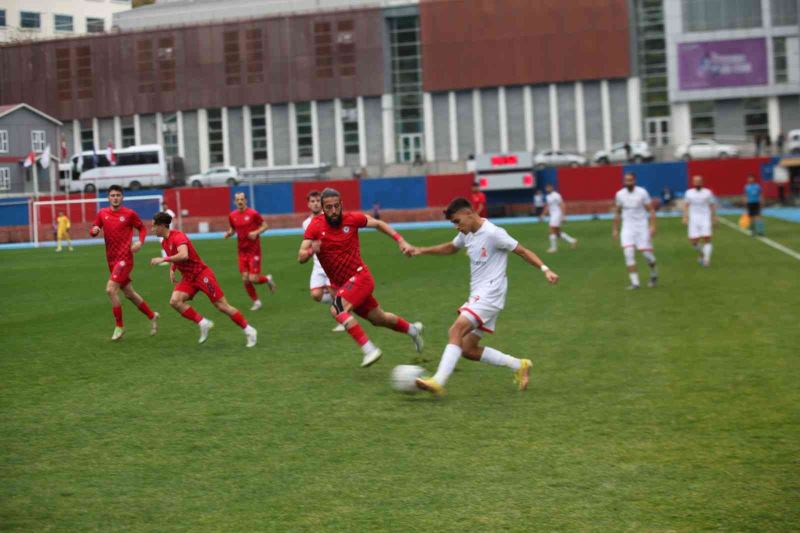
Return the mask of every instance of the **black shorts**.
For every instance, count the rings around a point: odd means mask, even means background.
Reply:
[[[760,207],[760,203],[748,203],[747,206],[748,213],[749,217],[760,216],[761,209]]]

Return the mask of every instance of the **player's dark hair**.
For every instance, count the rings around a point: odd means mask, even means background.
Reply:
[[[311,190],[307,195],[307,201],[311,199],[311,198],[320,197],[321,195],[321,193],[317,190]]]
[[[321,200],[323,201],[327,198],[341,198],[341,197],[340,193],[336,190],[332,188],[328,187],[323,190],[321,194]]]
[[[123,194],[123,189],[121,186],[114,184],[116,185],[111,185],[108,189],[109,194],[113,191],[117,191],[121,193],[119,194]]]
[[[171,225],[173,219],[172,216],[165,212],[159,212],[153,217],[153,221],[155,225],[162,225],[168,227]]]
[[[471,203],[465,198],[461,197],[457,197],[451,201],[447,207],[443,212],[447,220],[451,220],[454,215],[459,211],[463,209],[472,209]]]

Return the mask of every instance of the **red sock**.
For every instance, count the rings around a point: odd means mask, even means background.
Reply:
[[[403,333],[408,333],[410,326],[410,325],[406,320],[401,317],[398,316],[398,320],[393,329],[396,331]]]
[[[248,281],[244,281],[244,286],[250,298],[254,301],[258,300],[258,297],[257,292],[252,282]]]
[[[255,283],[260,284],[267,283],[268,281],[268,276],[263,275],[259,275],[259,277]]]
[[[182,316],[187,319],[197,323],[202,322],[203,318],[198,312],[191,307],[188,307],[185,311],[181,313],[181,317]]]
[[[121,306],[116,306],[111,308],[114,315],[117,328],[118,327],[123,327],[122,309]]]
[[[354,326],[347,329],[347,333],[361,346],[367,343],[369,340],[367,336],[360,325],[356,322]],[[346,312],[342,312],[336,316],[336,321],[343,325],[343,324],[352,317]]]
[[[155,316],[153,312],[145,301],[141,301],[143,303],[139,304],[138,308],[142,313],[146,315],[148,319],[152,320]]]
[[[245,329],[248,325],[247,321],[246,320],[243,316],[240,311],[237,311],[236,313],[230,316],[231,320],[233,321],[243,329]]]

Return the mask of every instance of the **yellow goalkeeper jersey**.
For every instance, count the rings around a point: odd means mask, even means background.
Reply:
[[[61,233],[65,232],[70,229],[71,225],[69,218],[65,215],[62,215],[57,218],[57,230]]]

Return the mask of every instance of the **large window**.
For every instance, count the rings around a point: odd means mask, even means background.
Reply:
[[[313,157],[313,142],[312,123],[311,106],[309,102],[304,102],[295,104],[297,142],[298,152],[298,157]]]
[[[28,29],[37,30],[41,29],[41,20],[40,13],[35,12],[21,11],[20,14],[20,27],[24,29]]]
[[[92,61],[91,48],[87,46],[76,48],[77,80],[77,93],[78,99],[89,99],[93,98],[93,88],[94,80],[92,66]]]
[[[31,148],[33,151],[40,152],[44,151],[46,146],[46,132],[43,130],[32,130],[31,133]]]
[[[9,148],[8,131],[6,130],[0,130],[0,153],[9,153]]]
[[[797,0],[771,0],[771,4],[772,26],[794,25],[798,25],[798,4]]]
[[[356,99],[342,100],[342,122],[344,138],[344,149],[346,154],[360,154],[357,103]]]
[[[700,102],[694,102],[690,103],[691,128],[692,138],[712,137],[714,134],[714,101],[704,101]]]
[[[683,12],[683,26],[685,31],[689,32],[762,27],[761,0],[682,0]]]
[[[92,150],[94,147],[94,137],[92,124],[90,120],[86,120],[81,122],[81,129],[80,134],[81,144],[81,148],[83,151]]]
[[[401,161],[421,159],[421,153],[416,147],[422,145],[418,141],[423,131],[421,66],[421,52],[419,30],[419,18],[415,16],[389,18],[392,63],[391,68],[395,113],[395,130],[398,137],[398,157]],[[403,149],[404,141],[409,135],[413,135],[415,140],[412,151]]]
[[[254,163],[265,164],[268,160],[267,137],[265,106],[255,106],[251,108],[251,119],[252,151]]]
[[[773,55],[775,79],[775,83],[788,83],[788,70],[786,44],[786,37],[777,37],[773,39]]]
[[[6,167],[0,167],[0,191],[9,191],[11,188],[10,169]]]
[[[224,163],[224,145],[223,134],[222,113],[221,109],[211,109],[207,110],[208,120],[209,150],[210,164],[220,164]]]
[[[135,123],[133,117],[123,117],[121,120],[121,147],[124,148],[136,145],[136,138]]]
[[[162,131],[163,135],[164,149],[166,156],[177,156],[179,152],[177,126],[177,113],[163,114],[163,124]]]
[[[87,33],[100,33],[104,32],[104,27],[105,19],[99,18],[87,17],[86,21],[87,29]]]
[[[744,121],[746,136],[753,137],[756,135],[768,135],[769,131],[768,122],[767,103],[765,98],[749,98],[744,101]]]
[[[60,15],[56,14],[54,17],[54,28],[56,32],[73,32],[74,28],[73,17],[69,15]]]
[[[634,4],[637,28],[639,67],[641,79],[641,94],[643,114],[645,118],[669,116],[670,112],[668,97],[665,34],[664,29],[662,0],[637,0]]]
[[[5,27],[6,25],[6,10],[4,9],[0,9],[0,27]]]

